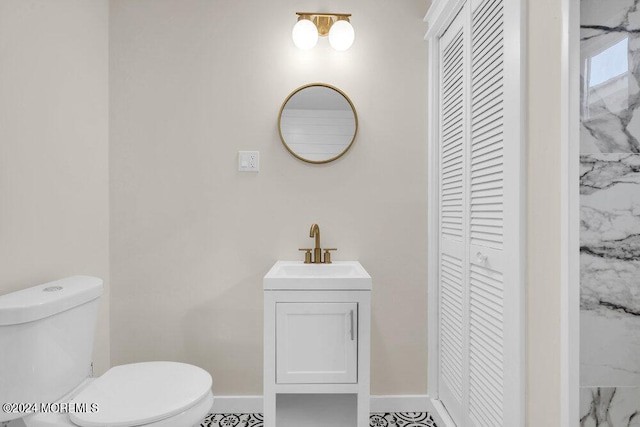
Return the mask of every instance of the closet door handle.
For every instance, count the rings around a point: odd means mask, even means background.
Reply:
[[[485,255],[480,252],[478,252],[477,255],[476,262],[481,265],[486,266],[488,259],[487,255]]]

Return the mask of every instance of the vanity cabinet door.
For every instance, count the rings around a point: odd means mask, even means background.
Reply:
[[[357,383],[358,303],[276,303],[276,379],[279,384],[339,383]]]

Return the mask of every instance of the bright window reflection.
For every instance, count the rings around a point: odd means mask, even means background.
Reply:
[[[592,57],[590,61],[589,87],[593,87],[599,85],[619,76],[626,74],[629,68],[628,63],[628,39],[626,38],[616,44],[608,48],[602,52]]]

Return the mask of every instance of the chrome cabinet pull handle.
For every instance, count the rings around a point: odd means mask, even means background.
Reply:
[[[352,310],[350,310],[350,326],[351,324],[350,333],[351,339],[353,342],[354,338],[354,311]]]

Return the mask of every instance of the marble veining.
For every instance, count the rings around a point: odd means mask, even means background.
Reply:
[[[581,156],[580,194],[581,214],[580,230],[581,320],[581,386],[640,386],[640,293],[640,207],[640,154],[600,153]]]
[[[586,310],[605,308],[620,311],[632,316],[640,316],[640,285],[637,279],[640,275],[640,155],[616,154],[581,155],[581,174],[580,181],[581,203],[581,229],[580,233],[581,247],[581,309]]]
[[[592,388],[581,388],[580,399],[580,427],[640,427],[640,387],[612,387],[608,388],[600,387]]]
[[[580,153],[581,170],[580,175],[580,347],[581,419],[581,427],[599,427],[640,426],[640,278],[640,0],[580,0],[581,39],[580,46]]]

